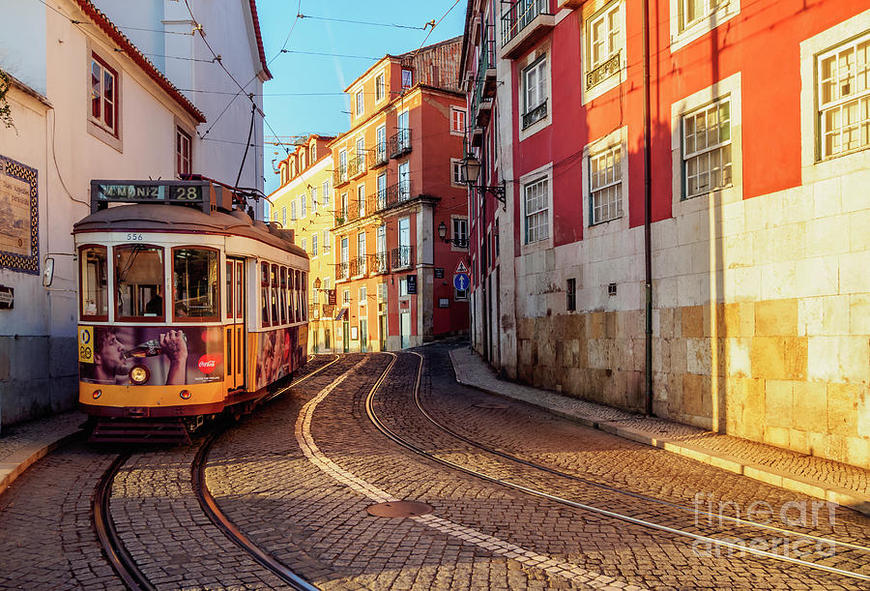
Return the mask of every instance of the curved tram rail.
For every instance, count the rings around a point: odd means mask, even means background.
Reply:
[[[436,456],[402,437],[384,424],[375,411],[373,402],[377,392],[398,359],[397,355],[391,353],[393,359],[367,395],[365,404],[368,417],[375,427],[391,440],[410,451],[451,468],[487,481],[568,506],[712,545],[765,558],[775,559],[797,565],[863,581],[870,581],[870,575],[842,569],[725,540],[688,531],[579,502],[493,476],[458,463]],[[649,502],[667,505],[680,510],[692,512],[693,509],[644,495],[589,481],[500,451],[475,441],[454,431],[438,422],[425,410],[420,400],[420,386],[424,359],[419,353],[409,352],[419,358],[414,388],[414,398],[416,406],[423,416],[438,429],[480,450],[529,467],[584,484],[645,500]],[[771,530],[788,535],[797,536],[851,550],[870,552],[870,548],[863,546],[812,535],[736,518],[722,517],[723,521],[729,521],[737,525]],[[700,514],[711,514],[699,511]]]
[[[207,487],[205,472],[208,453],[222,431],[217,430],[208,435],[198,450],[191,467],[192,485],[203,510],[213,523],[229,538],[260,564],[269,570],[292,588],[301,591],[317,591],[318,587],[313,585],[259,547],[242,532],[235,525],[220,509]],[[137,566],[135,561],[126,549],[115,528],[110,509],[111,488],[115,477],[125,462],[131,457],[131,453],[121,453],[103,475],[96,489],[93,502],[93,519],[98,538],[111,565],[128,589],[136,591],[153,591],[155,588]],[[318,374],[339,361],[340,356],[336,355],[334,359],[316,370],[296,380],[269,396],[268,400],[274,399],[292,388]]]

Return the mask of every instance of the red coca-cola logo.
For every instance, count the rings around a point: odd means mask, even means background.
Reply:
[[[208,354],[201,356],[198,362],[198,367],[200,371],[207,375],[212,374],[222,360],[222,356],[217,354]]]

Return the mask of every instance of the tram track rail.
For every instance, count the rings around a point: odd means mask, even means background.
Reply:
[[[365,413],[376,429],[395,443],[416,454],[450,468],[489,482],[580,510],[596,514],[705,544],[761,558],[777,560],[799,566],[862,581],[870,581],[870,576],[857,572],[758,548],[746,544],[699,533],[628,515],[617,510],[608,509],[580,502],[530,486],[488,474],[482,471],[442,457],[430,452],[391,429],[377,413],[374,402],[379,389],[399,359],[396,355],[382,376],[369,392],[365,401]],[[423,356],[416,352],[409,352],[419,358],[414,382],[413,393],[416,408],[429,423],[442,432],[474,448],[516,464],[578,483],[621,494],[626,494],[642,501],[667,506],[675,510],[693,512],[690,508],[645,495],[598,483],[520,458],[475,441],[441,424],[428,413],[420,401],[420,391],[424,362]],[[750,527],[825,543],[854,552],[869,553],[870,549],[864,546],[790,530],[737,518],[723,519],[737,526]]]
[[[205,474],[208,454],[217,439],[226,431],[226,427],[208,434],[199,447],[191,465],[191,481],[194,492],[204,512],[220,531],[261,565],[278,577],[291,588],[300,591],[318,591],[317,587],[299,575],[251,541],[221,510],[208,489]],[[139,568],[135,560],[128,551],[116,529],[111,513],[111,493],[114,480],[126,462],[132,457],[133,453],[126,451],[118,455],[101,477],[96,487],[92,502],[92,517],[94,528],[106,559],[126,587],[134,591],[152,591],[156,588]],[[342,359],[337,354],[334,359],[313,371],[297,379],[267,397],[264,402],[272,400],[330,368]]]

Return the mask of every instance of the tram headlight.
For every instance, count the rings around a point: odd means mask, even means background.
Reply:
[[[191,398],[192,394],[190,391],[185,389],[180,392],[180,396],[183,400],[187,400]]]
[[[92,394],[93,399],[99,399],[102,394],[101,388],[96,390],[94,390]]]
[[[147,368],[141,365],[138,365],[133,367],[130,371],[130,378],[133,383],[137,385],[141,385],[147,382],[149,378],[149,372]]]

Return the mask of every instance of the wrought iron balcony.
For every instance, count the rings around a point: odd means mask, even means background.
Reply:
[[[620,71],[620,53],[618,52],[590,71],[586,73],[586,84],[588,90],[594,87]]]
[[[350,158],[348,164],[348,178],[351,179],[365,173],[366,168],[365,163],[365,158],[363,154],[359,154]]]
[[[404,129],[400,129],[390,138],[389,145],[390,158],[398,158],[411,151],[411,131],[408,127]]]
[[[469,241],[467,237],[455,237],[451,239],[450,238],[449,242],[453,247],[460,248],[468,248]]]
[[[338,169],[335,170],[333,174],[334,175],[333,184],[334,187],[337,187],[347,183],[349,181],[348,170],[347,165],[339,165]]]
[[[371,272],[377,274],[387,273],[389,270],[389,253],[385,251],[383,252],[379,252],[370,256]]]
[[[335,277],[336,281],[340,281],[348,279],[350,277],[349,272],[349,262],[340,262],[335,264]]]
[[[547,111],[548,99],[544,99],[542,103],[523,114],[523,129],[525,129],[537,122],[543,119],[547,116]]]
[[[364,256],[352,258],[349,262],[349,269],[350,277],[356,277],[365,275],[367,271],[367,258]]]
[[[368,152],[368,165],[369,169],[374,169],[384,165],[389,162],[389,158],[387,154],[387,145],[385,141],[383,144],[378,145],[372,150]]]
[[[388,186],[385,190],[375,194],[375,198],[376,212],[403,202],[410,200],[412,195],[412,184],[410,180],[401,182]]]
[[[511,4],[501,17],[502,38],[502,57],[513,59],[517,57],[526,49],[550,30],[555,27],[555,16],[549,12],[549,0],[517,0]]]
[[[401,246],[396,248],[392,249],[390,258],[392,264],[391,269],[395,271],[412,267],[414,264],[414,246]]]

